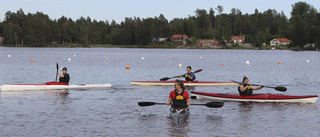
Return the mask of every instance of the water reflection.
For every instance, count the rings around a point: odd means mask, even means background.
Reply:
[[[187,133],[190,131],[188,127],[189,123],[189,117],[188,115],[184,122],[180,124],[175,121],[172,117],[168,116],[167,118],[168,120],[167,125],[168,123],[168,132],[170,136],[185,137],[189,135]]]
[[[52,90],[45,92],[47,94],[45,95],[54,96],[57,98],[53,101],[58,103],[61,104],[65,104],[67,100],[69,94],[70,94],[68,89],[64,90]]]

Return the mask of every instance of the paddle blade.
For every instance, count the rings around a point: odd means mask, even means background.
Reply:
[[[161,78],[160,81],[166,81],[170,79],[171,78],[166,77],[165,78]]]
[[[204,104],[208,107],[213,108],[219,108],[223,106],[225,104],[222,102],[211,102]]]
[[[138,105],[141,106],[151,106],[157,104],[154,102],[138,102]]]
[[[58,71],[59,67],[58,62],[56,65],[56,68]]]
[[[287,88],[282,86],[278,86],[274,88],[275,90],[283,92],[287,91]]]
[[[197,70],[193,73],[197,73],[202,71],[204,69],[200,69],[198,70]]]

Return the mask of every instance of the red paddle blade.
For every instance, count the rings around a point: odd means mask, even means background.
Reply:
[[[200,69],[198,70],[197,70],[193,73],[197,73],[202,71],[204,69]]]

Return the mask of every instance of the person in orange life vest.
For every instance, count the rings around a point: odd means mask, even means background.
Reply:
[[[188,107],[190,104],[190,100],[188,92],[186,91],[185,90],[183,82],[179,80],[177,80],[174,85],[175,89],[176,90],[171,91],[171,93],[170,93],[168,101],[165,103],[168,105],[172,104],[170,103],[172,102],[175,108],[176,107]]]
[[[251,95],[253,94],[253,90],[259,90],[265,87],[265,86],[256,87],[252,87],[250,83],[249,82],[248,78],[245,76],[244,75],[243,82],[242,81],[243,85],[240,85],[238,88],[238,90],[240,95],[245,95],[243,96],[247,95]]]

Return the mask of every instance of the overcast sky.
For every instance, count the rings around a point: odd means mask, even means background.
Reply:
[[[210,7],[215,8],[219,5],[223,6],[224,10],[223,13],[230,13],[231,9],[234,8],[240,9],[243,14],[247,13],[252,14],[257,7],[260,13],[268,9],[276,9],[279,13],[283,10],[287,17],[290,17],[290,13],[292,9],[292,5],[300,0],[163,0],[159,1],[149,0],[77,0],[0,0],[1,5],[0,12],[0,20],[3,21],[6,12],[9,11],[15,12],[21,8],[22,8],[25,13],[35,13],[38,11],[45,13],[52,19],[57,19],[63,16],[69,17],[75,20],[82,16],[85,17],[89,16],[92,20],[94,19],[103,21],[108,20],[110,23],[113,19],[118,23],[124,20],[125,17],[138,17],[145,18],[158,16],[162,13],[169,21],[175,18],[184,18],[190,15],[193,16],[196,9],[205,9],[209,11]],[[309,0],[304,2],[306,2],[315,7],[319,12],[320,6],[320,0]]]

